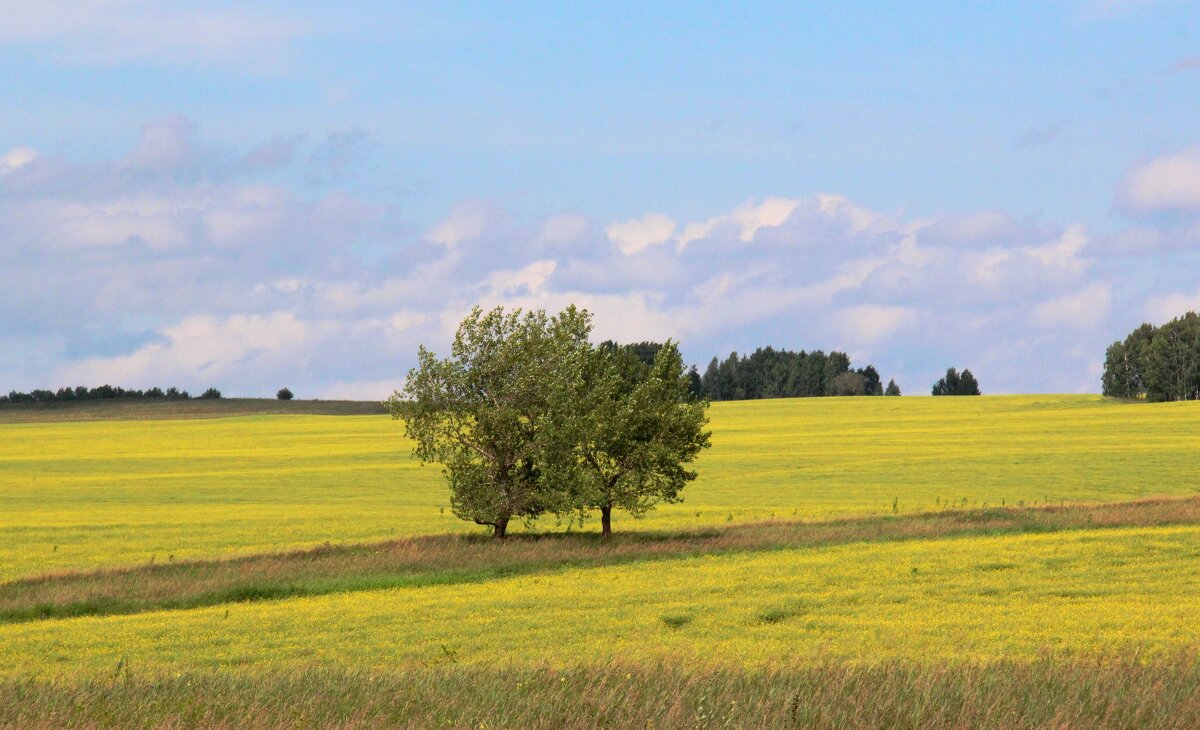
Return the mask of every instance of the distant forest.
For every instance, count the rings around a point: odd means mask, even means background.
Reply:
[[[90,388],[84,386],[60,388],[56,391],[41,389],[36,389],[28,393],[13,391],[6,395],[0,395],[0,403],[36,403],[90,401],[110,399],[138,399],[187,400],[192,397],[187,391],[172,387],[165,390],[155,387],[144,390],[128,389],[106,385]],[[221,394],[216,388],[209,388],[199,397],[204,399],[221,398]]]
[[[1107,349],[1102,383],[1104,396],[1144,399],[1152,401],[1200,400],[1200,316],[1193,312],[1187,313],[1159,327],[1144,323],[1132,332],[1122,341],[1113,342]]]
[[[724,359],[713,357],[702,375],[695,366],[689,372],[691,396],[716,401],[795,397],[900,395],[900,389],[892,379],[885,387],[874,365],[853,369],[848,355],[838,351],[794,351],[764,347],[744,356],[734,352]],[[55,390],[38,389],[27,393],[14,391],[0,397],[0,403],[38,403],[126,399],[186,400],[193,397],[186,391],[173,387],[164,390],[157,387],[141,390],[104,385],[90,389],[82,386]],[[607,340],[600,347],[627,349],[648,365],[652,363],[662,344],[648,341],[622,345]],[[210,387],[199,398],[221,398],[221,392]]]
[[[702,375],[694,366],[689,373],[692,395],[714,401],[798,397],[877,395],[901,395],[893,379],[885,388],[876,369],[871,365],[852,370],[849,356],[841,352],[793,351],[765,346],[744,357],[733,351],[724,361],[714,356]],[[651,363],[661,344],[653,342],[641,342],[622,346],[632,351],[645,363]],[[619,347],[611,341],[603,343],[601,347]]]

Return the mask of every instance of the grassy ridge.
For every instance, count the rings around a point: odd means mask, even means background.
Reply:
[[[372,401],[320,400],[283,400],[260,398],[236,398],[173,400],[135,399],[131,398],[39,403],[0,403],[0,423],[23,423],[122,420],[148,420],[214,418],[254,415],[379,415],[387,413],[381,403]]]
[[[1040,533],[1079,529],[1200,524],[1200,497],[1110,504],[1039,508],[999,508],[845,520],[817,523],[774,522],[678,533],[625,533],[605,542],[590,534],[516,536],[503,543],[457,536],[420,537],[377,544],[334,546],[219,561],[196,561],[34,577],[0,584],[0,623],[80,616],[124,614],[353,591],[475,582],[520,574],[692,556],[850,543],[1025,533]]]
[[[841,663],[747,671],[734,667],[690,667],[684,662],[612,663],[564,668],[491,668],[440,666],[408,670],[367,670],[316,668],[246,674],[208,673],[156,676],[119,666],[103,678],[48,681],[0,680],[0,727],[33,730],[122,727],[203,727],[265,729],[304,727],[372,728],[387,727],[559,728],[563,727],[948,728],[1179,728],[1200,726],[1200,661],[1188,654],[1145,663],[1132,656],[980,664],[962,663],[940,666],[903,661]]]
[[[399,536],[476,531],[449,514],[445,484],[436,468],[417,469],[400,425],[385,416],[330,418],[294,414],[194,420],[0,424],[0,580],[55,570],[235,556],[334,542],[383,541]],[[1150,496],[1195,494],[1200,457],[1192,436],[1200,431],[1200,403],[1126,404],[1088,396],[1023,396],[970,398],[827,398],[715,404],[711,410],[714,445],[699,461],[700,478],[684,491],[684,504],[664,506],[639,522],[617,515],[616,530],[680,531],[775,519],[821,519],[988,506],[1124,500]],[[553,521],[542,521],[533,530],[555,530]]]

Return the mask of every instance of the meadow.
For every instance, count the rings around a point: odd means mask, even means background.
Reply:
[[[51,571],[244,554],[317,545],[480,530],[450,515],[440,470],[412,461],[402,425],[384,416],[265,415],[179,420],[114,420],[87,422],[13,422],[21,416],[0,412],[0,536],[0,580]],[[699,479],[687,487],[683,504],[662,506],[642,521],[616,516],[615,530],[678,530],[775,519],[812,520],[988,506],[1027,506],[1082,502],[1113,502],[1155,495],[1188,495],[1200,492],[1199,411],[1189,403],[1133,404],[1088,397],[1017,396],[967,399],[805,399],[716,403],[710,411],[714,446],[701,457]],[[536,530],[566,530],[549,518],[534,526]]]
[[[710,409],[713,441],[680,505],[664,505],[641,521],[617,514],[613,541],[599,541],[597,525],[539,521],[498,545],[450,514],[440,471],[413,462],[401,425],[385,416],[288,413],[125,414],[85,420],[0,409],[0,641],[0,726],[240,725],[236,696],[264,728],[311,723],[504,726],[609,723],[786,726],[877,724],[908,726],[1118,724],[1185,726],[1197,707],[1200,597],[1200,410],[1195,403],[1126,403],[1086,395],[969,398],[834,398],[718,403]],[[328,700],[297,708],[285,699],[297,689]],[[545,712],[532,717],[520,697],[536,698]],[[569,689],[582,685],[586,702],[571,702]],[[643,696],[641,715],[624,706]]]

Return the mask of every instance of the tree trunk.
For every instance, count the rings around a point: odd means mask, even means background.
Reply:
[[[494,539],[506,539],[506,532],[508,524],[508,519],[505,518],[500,520],[493,525],[494,529],[493,534]]]
[[[602,535],[603,538],[610,538],[612,534],[611,523],[611,517],[612,509],[611,505],[606,505],[601,507],[601,513]]]

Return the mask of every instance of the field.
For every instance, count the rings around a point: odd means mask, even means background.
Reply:
[[[450,514],[439,469],[414,464],[401,425],[382,415],[330,415],[366,406],[264,412],[252,402],[204,412],[98,411],[0,409],[0,658],[0,726],[244,724],[250,707],[259,726],[425,724],[488,726],[584,724],[765,725],[1190,725],[1200,720],[1200,627],[1200,408],[1194,403],[1125,403],[1088,396],[804,399],[714,404],[713,441],[682,504],[664,506],[640,521],[617,514],[613,541],[602,543],[595,524],[565,525],[542,519],[499,546]],[[293,706],[286,698],[298,692],[327,700]],[[524,696],[545,711],[531,716]]]

